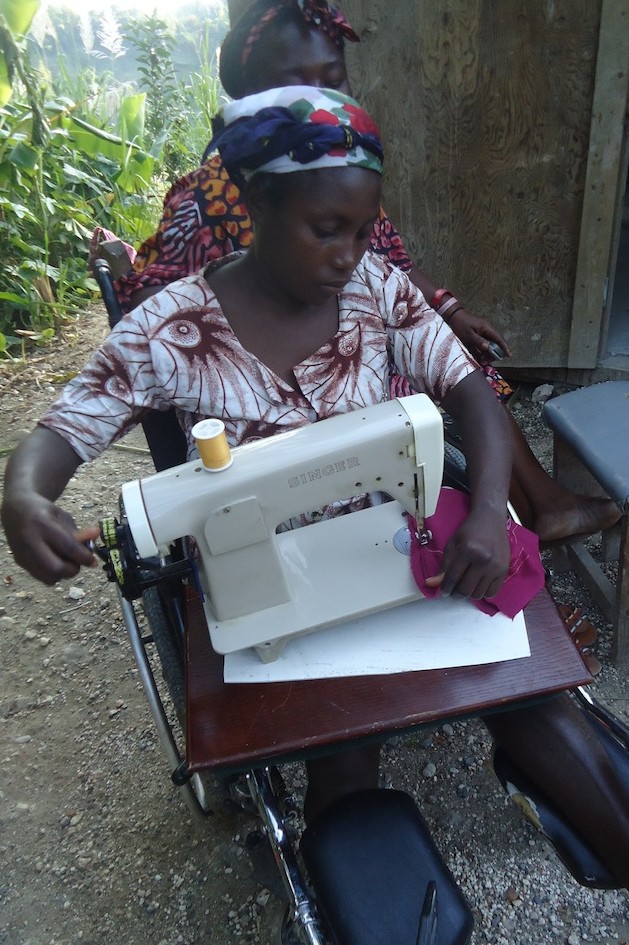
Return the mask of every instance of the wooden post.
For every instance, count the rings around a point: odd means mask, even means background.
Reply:
[[[588,157],[577,266],[568,361],[569,368],[591,368],[596,365],[605,301],[610,253],[614,235],[615,208],[622,159],[623,127],[629,87],[629,0],[603,0],[602,6]]]

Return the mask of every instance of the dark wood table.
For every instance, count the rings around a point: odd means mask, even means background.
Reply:
[[[212,649],[201,603],[194,592],[187,600],[186,704],[187,710],[187,764],[192,771],[211,769],[225,773],[274,761],[299,757],[349,742],[394,734],[427,723],[485,713],[515,702],[529,701],[592,681],[548,593],[543,589],[524,611],[532,655],[526,658],[491,664],[385,675],[270,683],[224,684],[223,679],[223,658]]]

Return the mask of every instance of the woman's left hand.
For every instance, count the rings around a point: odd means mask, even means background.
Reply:
[[[478,317],[461,308],[456,311],[448,323],[450,327],[465,347],[476,356],[483,355],[486,360],[494,360],[495,358],[490,349],[490,342],[497,343],[503,350],[508,358],[512,356],[511,350],[503,335],[488,321]]]
[[[482,514],[472,511],[447,544],[443,556],[443,573],[426,581],[427,585],[433,587],[440,586],[442,594],[477,599],[494,596],[500,589],[507,575],[510,559],[510,552],[505,513],[488,512],[484,510]]]

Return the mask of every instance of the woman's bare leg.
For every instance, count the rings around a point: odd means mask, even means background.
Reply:
[[[356,791],[378,787],[379,775],[380,745],[376,744],[352,749],[307,761],[308,785],[304,805],[304,820],[309,824],[319,811],[342,795]]]
[[[523,434],[511,414],[507,411],[513,436],[514,448],[514,459],[510,499],[523,524],[536,533],[542,542],[557,541],[580,535],[590,535],[610,527],[620,519],[622,513],[611,499],[590,497],[577,494],[563,487],[547,474],[532,452]]]

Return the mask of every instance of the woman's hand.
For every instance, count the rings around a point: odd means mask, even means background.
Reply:
[[[7,538],[17,563],[37,579],[49,585],[77,574],[81,566],[94,566],[95,558],[84,543],[99,536],[98,527],[77,531],[72,517],[54,504],[63,491],[80,462],[80,458],[69,444],[57,432],[38,426],[19,444],[11,456],[6,467],[1,515]]]
[[[507,357],[511,357],[512,353],[510,348],[503,336],[495,329],[491,323],[470,313],[461,307],[454,314],[448,322],[452,330],[467,349],[475,356],[482,355],[485,360],[494,360],[495,356],[490,349],[490,343],[495,342],[503,349]]]
[[[17,495],[13,493],[8,502],[6,495],[2,513],[4,529],[16,562],[33,576],[47,585],[51,585],[60,580],[75,576],[82,566],[92,567],[98,562],[85,543],[99,537],[99,526],[77,530],[72,517],[49,500],[34,492]]]
[[[510,559],[510,551],[506,523],[506,513],[488,513],[486,509],[482,514],[472,511],[446,545],[443,557],[443,573],[426,580],[428,587],[441,587],[441,592],[446,596],[454,595],[471,599],[491,598],[499,591],[507,575]]]

